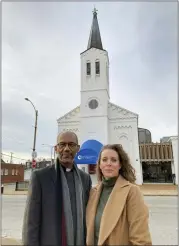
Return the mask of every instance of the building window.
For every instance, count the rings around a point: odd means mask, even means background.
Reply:
[[[88,62],[86,64],[86,73],[87,75],[91,75],[91,64],[92,63]]]
[[[99,75],[100,73],[100,62],[98,61],[96,61],[95,64],[96,75]]]
[[[12,174],[14,177],[15,173],[15,169],[12,169]]]
[[[15,175],[18,175],[18,169],[15,170]]]
[[[1,176],[5,175],[4,174],[4,169],[1,169]]]
[[[6,175],[7,177],[8,173],[8,169],[5,169],[4,175]]]

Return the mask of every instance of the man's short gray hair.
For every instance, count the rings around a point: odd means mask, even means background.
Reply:
[[[78,144],[78,136],[76,135],[77,134],[71,131],[65,131],[60,133],[59,133],[57,137],[57,142],[58,144],[58,140],[62,134],[70,134],[74,135],[76,139],[76,143]]]

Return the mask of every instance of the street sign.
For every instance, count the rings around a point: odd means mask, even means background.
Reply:
[[[32,158],[37,158],[37,153],[38,152],[34,151],[32,153]]]

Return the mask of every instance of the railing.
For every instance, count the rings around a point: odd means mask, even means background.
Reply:
[[[141,144],[139,145],[140,157],[141,161],[172,161],[173,159],[173,155],[172,144],[170,143],[164,143],[166,144],[160,143],[151,143],[149,144]]]

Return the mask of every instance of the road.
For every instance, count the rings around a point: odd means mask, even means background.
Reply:
[[[155,196],[153,197],[149,196],[144,198],[149,207],[150,213],[150,229],[153,241],[153,245],[178,245],[178,224],[177,220],[178,212],[177,197],[159,197]],[[2,236],[12,237],[17,239],[21,239],[22,222],[26,199],[26,195],[3,195],[2,198]]]

